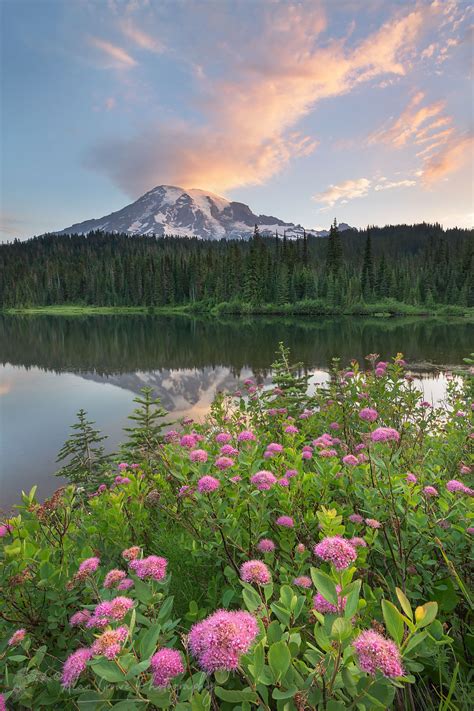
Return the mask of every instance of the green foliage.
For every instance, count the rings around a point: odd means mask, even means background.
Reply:
[[[149,464],[159,456],[159,446],[162,440],[162,429],[171,423],[164,422],[163,418],[167,415],[167,411],[162,407],[160,399],[153,397],[153,389],[149,387],[143,387],[141,391],[142,395],[134,398],[134,402],[138,405],[128,419],[137,424],[131,427],[123,428],[128,436],[121,449],[123,455],[134,461],[138,461]]]
[[[101,435],[100,431],[93,428],[94,422],[87,420],[87,414],[82,408],[77,414],[78,421],[71,426],[73,432],[60,450],[57,458],[58,462],[68,460],[56,474],[64,478],[70,482],[82,485],[89,489],[96,487],[101,480],[104,469],[108,462],[108,458],[101,443],[108,437]]]

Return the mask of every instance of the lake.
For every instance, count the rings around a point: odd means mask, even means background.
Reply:
[[[100,429],[109,435],[106,445],[111,452],[120,441],[127,416],[134,408],[133,399],[143,385],[151,385],[173,417],[204,417],[217,390],[233,390],[239,380],[250,376],[268,383],[279,340],[291,348],[293,361],[303,361],[313,384],[327,379],[327,370],[332,357],[339,356],[344,364],[354,357],[363,365],[366,354],[377,353],[385,359],[401,351],[424,389],[425,399],[436,401],[443,397],[446,379],[437,368],[457,366],[473,349],[473,325],[465,321],[428,319],[289,318],[265,317],[224,319],[125,315],[121,316],[0,316],[0,506],[7,508],[18,499],[20,491],[38,483],[39,498],[47,497],[60,483],[52,474],[57,468],[55,460],[79,409],[84,408]]]

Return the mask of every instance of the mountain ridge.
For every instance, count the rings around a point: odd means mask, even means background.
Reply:
[[[96,230],[140,235],[161,234],[175,235],[184,237],[195,236],[203,239],[248,238],[253,232],[255,224],[259,226],[260,233],[264,235],[273,234],[277,231],[291,238],[302,236],[304,232],[319,237],[325,237],[329,234],[328,230],[305,229],[299,224],[284,221],[274,216],[254,213],[246,203],[228,200],[214,193],[197,188],[189,189],[168,185],[160,185],[147,192],[132,203],[101,218],[95,218],[77,223],[54,233],[59,235],[72,234],[84,234]],[[342,222],[339,226],[341,230],[350,229],[349,225]]]

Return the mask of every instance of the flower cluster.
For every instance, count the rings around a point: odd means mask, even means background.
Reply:
[[[334,536],[325,538],[313,548],[316,556],[327,562],[332,563],[337,570],[343,570],[356,560],[357,556],[357,552],[355,548],[351,543],[340,536]]]
[[[372,675],[379,671],[386,677],[394,677],[403,676],[404,672],[398,647],[394,642],[385,638],[374,630],[364,630],[359,635],[352,644],[357,654],[359,665],[362,670]]]
[[[219,610],[191,628],[189,636],[189,644],[192,654],[196,657],[201,668],[209,674],[219,670],[233,671],[238,667],[240,656],[248,652],[258,633],[258,626],[256,618],[248,612],[242,611],[235,611]]]
[[[151,657],[150,664],[153,674],[153,685],[160,687],[167,687],[172,679],[179,674],[184,673],[185,669],[180,653],[176,650],[167,648],[163,648],[157,652]]]
[[[271,582],[271,575],[267,566],[261,560],[251,560],[243,563],[240,569],[240,577],[244,582],[255,583],[261,585],[265,585]]]
[[[146,558],[132,560],[130,563],[130,567],[140,579],[152,578],[157,581],[159,581],[165,578],[168,561],[163,557],[151,555]]]

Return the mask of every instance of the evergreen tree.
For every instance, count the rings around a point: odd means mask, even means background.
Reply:
[[[94,422],[87,420],[87,414],[82,408],[77,414],[78,422],[70,426],[73,431],[59,452],[56,462],[61,462],[65,460],[70,460],[55,474],[65,478],[72,483],[82,485],[88,490],[94,489],[102,482],[104,470],[110,459],[104,452],[104,448],[101,443],[108,437],[101,435],[99,430],[94,429]]]
[[[160,459],[160,444],[162,440],[162,429],[169,424],[162,420],[168,413],[161,405],[160,398],[153,398],[153,388],[145,387],[141,389],[142,395],[135,398],[134,402],[138,404],[128,419],[137,424],[123,429],[129,435],[121,450],[124,456],[130,459],[150,464]]]
[[[364,252],[364,258],[361,277],[361,285],[362,295],[365,301],[369,301],[372,296],[374,289],[374,272],[372,254],[372,247],[370,229],[367,227],[367,234]]]

